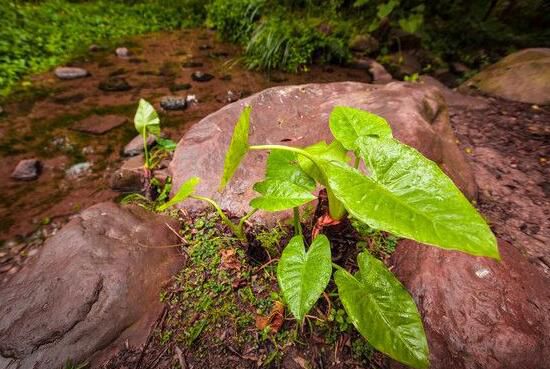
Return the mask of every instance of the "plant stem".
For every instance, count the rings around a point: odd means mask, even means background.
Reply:
[[[355,153],[355,157],[354,168],[357,169],[358,169],[360,162],[360,157],[356,154],[358,153]]]
[[[298,207],[294,207],[293,209],[294,219],[293,217],[294,224],[294,228],[295,234],[303,235],[302,228],[300,222],[300,218],[299,209]]]
[[[259,210],[257,209],[253,209],[246,214],[246,215],[241,218],[238,224],[239,231],[244,235],[244,225],[247,220],[255,213]]]
[[[145,131],[142,136],[143,140],[144,150],[145,166],[146,168],[150,168],[149,157],[147,141],[147,134]]]
[[[333,262],[332,264],[333,268],[338,269],[336,270],[341,270],[346,271],[344,268],[338,265]]]
[[[230,220],[217,203],[217,202],[207,197],[202,196],[198,195],[191,195],[190,197],[195,199],[200,200],[207,202],[212,205],[220,216],[222,220],[231,230],[241,241],[247,241],[243,231]]]
[[[316,161],[315,157],[306,151],[305,150],[294,147],[281,145],[253,145],[248,147],[251,150],[282,150],[294,152],[304,156],[309,159],[314,163],[317,165],[317,161]]]

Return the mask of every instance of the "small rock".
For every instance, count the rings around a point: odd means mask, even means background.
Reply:
[[[85,77],[89,75],[88,71],[82,68],[72,67],[59,67],[55,69],[54,74],[60,79],[65,80],[69,80],[81,78]]]
[[[128,120],[125,116],[111,115],[106,115],[102,116],[98,115],[92,115],[78,122],[71,127],[71,129],[82,132],[99,135],[103,134],[109,131],[126,123]]]
[[[230,103],[234,102],[238,100],[243,96],[240,92],[235,92],[229,89],[225,95],[222,94],[216,97],[216,100],[223,103]]]
[[[171,91],[173,92],[187,90],[191,89],[192,85],[188,83],[174,83],[170,88]]]
[[[202,62],[192,61],[186,61],[188,62],[183,62],[182,65],[183,68],[199,68],[203,66],[203,64]]]
[[[185,109],[187,105],[187,101],[186,97],[172,96],[166,96],[162,98],[161,99],[160,104],[163,109],[168,110],[183,110]]]
[[[211,80],[215,77],[213,75],[199,71],[195,71],[197,72],[193,72],[191,76],[194,81],[201,82],[206,82]]]
[[[377,39],[367,34],[365,35],[358,35],[354,36],[350,42],[349,46],[352,51],[363,53],[371,53],[377,51],[379,47],[379,43]]]
[[[111,77],[99,83],[99,89],[103,91],[109,92],[126,91],[130,90],[132,88],[124,78],[120,77]]]
[[[120,58],[129,58],[131,54],[127,47],[120,47],[115,50],[116,55]]]
[[[143,193],[146,182],[144,168],[144,158],[142,154],[129,159],[124,162],[119,170],[118,170],[111,176],[110,183],[111,189],[121,192],[132,192]]]
[[[135,156],[141,154],[144,150],[143,139],[141,135],[138,135],[131,140],[123,149],[123,156]],[[156,137],[150,134],[147,138],[147,144],[150,148],[156,141]]]
[[[87,162],[81,162],[83,163],[79,163],[75,164],[68,169],[67,169],[65,173],[68,178],[76,178],[86,174],[90,172],[91,167],[91,163]]]
[[[186,99],[188,105],[191,105],[198,104],[198,98],[197,100],[196,95],[188,95]]]
[[[21,160],[17,165],[13,172],[12,171],[11,177],[16,180],[29,181],[37,179],[40,173],[41,166],[39,161],[36,159],[27,159],[25,160]]]

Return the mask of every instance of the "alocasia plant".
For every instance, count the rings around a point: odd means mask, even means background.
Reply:
[[[220,189],[228,183],[249,150],[269,150],[265,179],[253,187],[261,195],[251,201],[252,211],[246,215],[246,219],[258,209],[269,211],[295,210],[295,234],[282,253],[277,270],[279,286],[292,314],[301,322],[328,285],[334,267],[334,279],[343,305],[354,326],[374,347],[401,362],[416,368],[428,368],[428,347],[421,319],[412,297],[384,264],[365,251],[357,256],[359,271],[353,275],[331,261],[330,242],[324,235],[317,236],[307,250],[298,219],[298,207],[314,199],[313,190],[319,185],[325,187],[328,195],[330,217],[337,221],[347,215],[376,229],[438,247],[499,259],[499,254],[495,237],[482,217],[454,184],[437,165],[412,148],[394,139],[389,125],[383,118],[371,113],[348,107],[335,107],[329,118],[329,126],[335,139],[332,143],[320,142],[305,148],[276,145],[249,145],[250,107],[246,107],[235,127],[235,132],[225,159],[224,170]],[[188,191],[190,183],[182,185],[184,195],[199,198]],[[177,195],[164,208],[183,198]],[[362,161],[368,170],[368,174],[359,169]],[[224,213],[213,203],[220,214]]]

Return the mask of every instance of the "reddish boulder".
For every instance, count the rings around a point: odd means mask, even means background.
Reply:
[[[98,115],[92,115],[76,123],[72,127],[72,129],[78,131],[92,134],[99,135],[103,134],[109,131],[126,123],[128,120],[125,116],[110,115],[106,115],[102,116]]]
[[[502,259],[499,263],[491,259],[470,256],[464,253],[448,251],[406,240],[401,242],[392,257],[394,272],[412,294],[422,315],[430,349],[431,369],[541,369],[550,367],[550,280],[529,262],[516,248],[505,242],[498,243]],[[392,363],[392,368],[402,368],[402,364]]]
[[[468,197],[475,198],[477,189],[470,167],[456,143],[456,138],[450,127],[446,104],[436,88],[431,86],[396,82],[383,85],[374,85],[350,82],[277,87],[268,89],[229,105],[206,117],[189,129],[179,143],[169,168],[173,177],[173,194],[189,177],[198,176],[201,180],[196,193],[216,199],[223,208],[235,214],[242,214],[247,211],[249,201],[256,196],[251,186],[264,176],[266,152],[250,152],[223,193],[217,191],[222,172],[224,159],[234,126],[244,106],[252,105],[250,142],[254,144],[288,144],[296,146],[306,146],[322,140],[332,141],[328,123],[329,115],[334,106],[343,105],[367,110],[385,117],[391,125],[397,139],[416,148],[443,168]],[[276,215],[260,212],[255,215],[255,219],[270,222]],[[204,204],[187,201],[184,206],[191,209],[203,208]]]
[[[159,297],[160,289],[180,267],[182,260],[173,248],[159,248],[159,246],[176,244],[179,240],[166,225],[175,222],[171,219],[154,215],[139,207],[121,207],[113,203],[101,203],[84,211],[45,243],[36,259],[27,265],[5,284],[0,292],[0,368],[39,369],[62,368],[69,359],[74,363],[90,362],[93,368],[110,355],[126,345],[139,346],[145,342],[151,326],[163,309]]]

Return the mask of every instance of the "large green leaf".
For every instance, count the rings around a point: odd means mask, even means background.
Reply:
[[[309,191],[315,190],[315,180],[308,175],[300,166],[298,162],[297,154],[293,152],[281,150],[274,150],[270,152],[267,160],[266,175],[265,174],[266,179],[270,179],[290,182],[300,186]]]
[[[385,119],[369,112],[349,107],[337,106],[332,111],[329,118],[329,126],[334,137],[347,149],[355,152],[357,148],[355,142],[358,137],[373,136],[384,138],[392,137],[392,132],[391,128]]]
[[[326,236],[320,235],[315,239],[306,253],[303,236],[298,235],[293,237],[285,248],[281,256],[277,269],[277,278],[285,300],[288,305],[290,310],[297,320],[302,322],[305,316],[319,298],[328,284],[332,272],[330,244]]]
[[[334,141],[328,145],[324,140],[302,149],[317,158],[321,159],[339,161],[344,162],[348,161],[347,151],[340,142]],[[312,178],[323,185],[326,185],[324,176],[319,170],[319,168],[309,159],[301,155],[297,155],[299,166]]]
[[[157,210],[162,211],[184,200],[191,195],[194,191],[196,186],[199,184],[200,180],[198,177],[192,177],[182,184],[173,198],[164,204],[158,207]]]
[[[358,255],[359,272],[354,276],[343,269],[336,270],[335,281],[342,304],[353,324],[364,337],[378,350],[403,363],[416,368],[427,368],[429,364],[428,359],[428,347],[421,319],[414,301],[407,291],[383,263],[366,252]]]
[[[297,207],[313,200],[316,198],[312,193],[303,187],[288,181],[273,179],[269,179],[265,181],[254,184],[254,190],[262,195],[250,201],[250,205],[251,207],[268,211],[280,211]]]
[[[251,106],[246,106],[243,110],[236,124],[228,150],[225,157],[223,174],[219,188],[220,192],[223,189],[232,177],[237,169],[241,161],[249,150],[248,140],[250,120]]]
[[[373,178],[367,177],[359,171],[345,164],[334,161],[320,161],[328,181],[328,186],[343,204],[350,214],[373,228],[390,232],[396,235],[443,248],[462,251],[474,255],[491,257],[499,260],[499,255],[495,237],[482,217],[437,165],[424,157],[414,149],[391,139],[359,138],[357,143],[361,157],[373,172]]]
[[[158,138],[160,135],[160,121],[157,113],[153,106],[150,103],[143,99],[140,99],[138,107],[134,119],[134,124],[137,131],[143,136],[149,133],[157,136]]]

